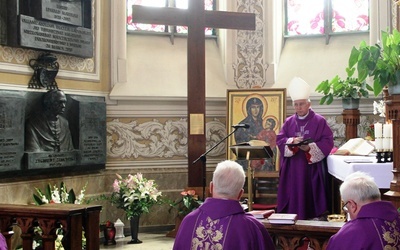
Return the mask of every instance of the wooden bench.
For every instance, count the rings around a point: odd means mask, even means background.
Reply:
[[[303,244],[304,237],[308,239],[311,247],[315,250],[322,250],[326,249],[329,238],[338,231],[343,226],[344,222],[310,221],[312,220],[299,220],[293,225],[283,225],[271,224],[266,220],[262,220],[263,224],[268,231],[271,236],[276,242],[277,246],[281,247],[284,250],[291,250],[296,249]]]
[[[47,204],[39,206],[31,205],[0,204],[0,230],[5,235],[9,249],[11,249],[11,235],[7,234],[15,221],[21,229],[22,246],[24,250],[31,250],[33,241],[33,229],[36,224],[42,229],[43,250],[54,250],[55,246],[56,230],[61,224],[65,231],[63,243],[66,249],[82,249],[82,231],[85,230],[86,244],[86,249],[98,250],[100,246],[99,231],[100,221],[100,211],[102,207],[98,205],[62,204]]]

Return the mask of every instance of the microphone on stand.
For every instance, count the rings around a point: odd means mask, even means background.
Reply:
[[[232,127],[236,129],[241,128],[248,128],[251,126],[247,124],[237,124],[232,126]]]

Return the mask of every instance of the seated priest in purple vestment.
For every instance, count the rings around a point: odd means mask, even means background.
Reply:
[[[379,188],[372,177],[365,173],[361,172],[356,172],[346,177],[340,188],[340,193],[344,204],[343,209],[347,214],[350,219],[336,234],[331,237],[328,243],[327,250],[346,249],[369,249],[373,250],[382,249],[400,249],[400,214],[396,207],[391,202],[385,201],[381,201],[381,196]]]
[[[6,250],[8,249],[7,245],[6,240],[2,233],[0,233],[0,250]]]
[[[184,217],[177,233],[173,248],[175,250],[186,250],[190,249],[194,250],[201,249],[225,249],[229,250],[233,249],[260,250],[275,249],[271,238],[262,223],[249,213],[245,213],[239,201],[243,193],[243,188],[245,181],[245,174],[242,166],[234,161],[227,160],[218,164],[214,172],[212,180],[210,184],[210,190],[212,197],[207,198],[200,207]]]
[[[294,213],[298,215],[298,219],[305,220],[305,219],[326,220],[328,209],[327,173],[326,158],[331,151],[334,145],[332,131],[324,117],[318,114],[311,109],[311,103],[309,99],[310,91],[310,87],[302,78],[295,77],[290,83],[288,87],[288,91],[292,99],[293,105],[296,113],[287,118],[277,136],[277,144],[280,151],[280,170],[277,203],[277,212],[284,213]],[[306,139],[310,142],[303,144],[298,144]]]

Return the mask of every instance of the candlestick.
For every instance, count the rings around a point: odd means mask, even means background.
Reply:
[[[385,152],[377,152],[376,155],[377,163],[385,163]]]
[[[387,152],[385,152],[385,162],[393,162],[393,152],[389,151]]]
[[[382,124],[378,122],[374,124],[374,130],[375,138],[379,138],[382,137]]]

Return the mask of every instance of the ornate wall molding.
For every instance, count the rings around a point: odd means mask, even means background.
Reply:
[[[107,124],[107,166],[117,167],[148,166],[187,166],[187,121],[186,100],[153,100],[127,100],[119,105],[108,105],[107,112],[108,119]],[[206,133],[205,131],[207,151],[226,136],[226,100],[207,101]],[[316,105],[317,100],[314,99],[312,108],[318,113],[325,117],[334,134],[335,146],[339,146],[344,143],[345,133],[345,127],[342,116],[343,109],[340,103],[332,105]],[[358,127],[359,137],[365,137],[367,128],[379,118],[372,115],[372,100],[363,100],[364,106],[361,110],[360,124]],[[227,146],[225,141],[209,153],[207,163],[213,166],[211,162],[215,163],[226,158]],[[291,105],[291,100],[287,100],[287,115],[293,114],[293,109]]]
[[[267,79],[266,72],[269,65],[265,61],[265,51],[264,47],[265,43],[264,32],[264,10],[263,1],[259,0],[248,1],[242,0],[237,0],[237,12],[256,13],[256,31],[249,31],[239,30],[237,34],[236,51],[237,49],[236,61],[233,65],[234,71],[234,80],[238,89],[246,88],[263,87],[266,83]]]
[[[167,158],[169,159],[179,157],[187,157],[187,118],[169,119],[163,122],[155,118],[153,120],[141,122],[141,119],[135,119],[128,122],[124,122],[118,118],[107,122],[107,159],[129,159],[144,158],[148,159],[153,158]],[[219,119],[214,119],[206,123],[206,137],[207,141],[206,145],[207,149],[212,147],[226,136],[225,125]],[[225,153],[225,144],[222,143],[209,153],[209,156],[219,156]]]
[[[399,17],[398,17],[400,9],[399,7],[400,3],[400,1],[396,0],[392,0],[391,9],[391,17],[392,17],[391,21],[392,29],[396,29],[399,30],[400,26],[399,21]]]

